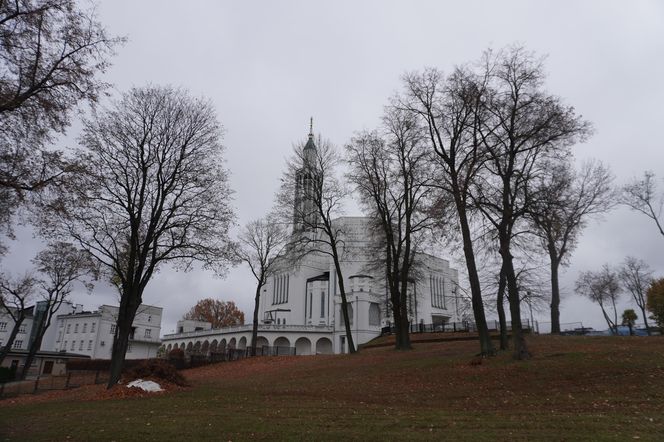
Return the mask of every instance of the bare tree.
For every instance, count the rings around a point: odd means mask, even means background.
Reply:
[[[646,314],[647,304],[647,292],[654,280],[653,273],[647,263],[642,260],[630,256],[626,258],[623,264],[619,270],[619,276],[623,286],[632,296],[635,302],[641,311],[647,333],[651,336],[651,331],[647,321],[648,315]]]
[[[116,336],[113,346],[108,388],[117,383],[123,366],[133,319],[141,302],[144,290],[156,271],[165,264],[172,263],[187,271],[195,260],[220,272],[229,259],[228,229],[233,217],[229,202],[231,192],[222,159],[221,129],[210,101],[190,97],[185,91],[161,87],[146,87],[131,90],[109,108],[94,114],[93,118],[85,123],[78,154],[86,168],[84,174],[77,174],[73,191],[63,196],[61,205],[52,208],[55,232],[72,238],[99,261],[117,281],[121,293]]]
[[[652,219],[655,223],[661,235],[664,235],[664,222],[662,219],[662,210],[664,206],[664,192],[658,194],[657,184],[655,180],[655,174],[651,171],[645,171],[642,179],[636,179],[623,187],[622,202],[633,210],[641,213]]]
[[[60,152],[44,147],[53,140],[53,135],[61,133],[69,126],[72,114],[81,102],[95,103],[107,85],[98,78],[109,66],[109,59],[122,39],[109,37],[97,19],[94,6],[83,8],[74,0],[18,0],[0,2],[0,211],[1,221],[10,229],[11,214],[24,199],[26,193],[34,193],[60,181],[65,173],[78,168]]]
[[[533,233],[540,239],[542,247],[546,250],[550,263],[551,302],[550,306],[551,324],[551,333],[560,333],[560,298],[559,275],[560,266],[566,264],[567,259],[576,246],[578,238],[590,217],[605,213],[613,207],[615,197],[612,185],[613,178],[608,168],[600,163],[592,161],[584,163],[578,172],[574,170],[570,161],[559,161],[548,164],[543,170],[543,174],[534,179],[534,184],[529,190],[530,207],[527,213],[533,226]]]
[[[432,222],[429,213],[432,173],[422,128],[413,114],[394,106],[389,106],[383,118],[383,133],[373,132],[363,132],[354,137],[346,147],[348,161],[351,167],[348,178],[355,186],[362,202],[376,222],[382,246],[384,264],[393,317],[396,330],[396,349],[406,350],[411,348],[409,332],[408,289],[416,274],[415,264],[420,234],[430,227]]]
[[[246,224],[238,239],[234,252],[237,258],[248,265],[257,283],[255,293],[255,298],[251,344],[252,354],[256,354],[259,320],[258,315],[261,291],[268,279],[274,272],[278,265],[278,257],[282,252],[289,238],[287,231],[283,226],[270,216],[252,221]]]
[[[480,340],[481,355],[486,356],[495,354],[486,322],[484,306],[473,241],[471,222],[470,192],[484,157],[476,135],[475,121],[477,117],[477,110],[483,87],[482,80],[464,68],[458,68],[446,79],[440,71],[433,69],[427,70],[420,74],[411,74],[404,77],[406,89],[404,96],[400,98],[398,105],[417,116],[421,121],[434,153],[436,163],[439,168],[434,185],[440,190],[448,194],[453,200],[463,244],[464,255],[469,279],[474,317]]]
[[[569,146],[585,138],[590,133],[590,125],[579,117],[571,107],[564,106],[559,98],[546,94],[542,88],[544,74],[541,61],[517,46],[494,54],[490,51],[485,55],[482,78],[487,78],[487,85],[480,99],[481,105],[474,123],[488,160],[483,162],[482,181],[471,194],[475,204],[495,230],[498,241],[498,250],[503,262],[512,323],[512,337],[515,359],[524,359],[530,357],[524,337],[521,321],[521,298],[513,258],[513,239],[523,227],[525,216],[529,213],[530,203],[527,190],[535,178],[542,173],[547,164],[560,160],[569,154]]]
[[[37,283],[41,289],[41,299],[45,304],[45,311],[36,312],[38,303],[35,308],[32,334],[34,338],[30,344],[21,376],[21,378],[25,378],[37,352],[41,346],[43,338],[54,316],[61,306],[63,302],[67,301],[75,282],[82,282],[89,291],[93,288],[92,282],[97,276],[97,265],[93,258],[88,252],[78,249],[69,243],[61,242],[49,243],[46,248],[37,254],[33,262],[36,266],[38,272],[43,276]]]
[[[1,364],[13,346],[16,337],[26,317],[26,308],[31,301],[34,293],[36,282],[35,278],[30,274],[27,273],[20,277],[16,277],[0,275],[0,307],[1,311],[13,320],[13,327],[7,340],[4,347],[0,348],[0,364]]]
[[[329,256],[333,260],[341,303],[341,311],[344,321],[347,342],[350,353],[356,352],[349,320],[347,295],[342,271],[341,260],[345,249],[343,239],[344,232],[341,226],[332,220],[341,213],[344,199],[348,197],[348,190],[340,181],[336,175],[340,159],[339,153],[331,143],[319,137],[316,143],[311,127],[307,143],[295,146],[293,154],[287,165],[277,197],[277,213],[283,223],[292,223],[293,234],[289,242],[288,257],[296,263],[311,253]]]
[[[612,334],[617,334],[618,314],[616,307],[616,303],[620,295],[621,287],[618,274],[606,264],[597,272],[587,271],[580,274],[576,282],[576,291],[599,305],[602,311],[603,315]]]

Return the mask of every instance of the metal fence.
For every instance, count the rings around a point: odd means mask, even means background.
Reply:
[[[230,348],[222,352],[211,352],[207,354],[191,354],[185,357],[184,366],[195,367],[212,363],[234,361],[255,356],[291,356],[296,355],[296,351],[295,347],[279,346],[261,346],[256,348],[256,353],[252,355],[252,348],[248,347],[243,349]]]
[[[81,371],[69,371],[66,375],[58,376],[50,375],[40,376],[35,379],[9,382],[0,384],[0,398],[13,397],[24,394],[32,394],[54,390],[64,390],[79,387],[83,385],[88,385],[106,383],[109,376],[108,372],[103,370],[85,370]]]
[[[410,324],[410,333],[426,333],[469,332],[476,332],[477,328],[475,322],[469,321],[464,321],[460,322],[434,323],[427,324],[422,322]],[[529,331],[531,330],[537,333],[538,331],[537,323],[535,322],[534,327],[531,327],[531,322],[525,318],[522,322],[522,328]],[[500,331],[500,322],[496,320],[491,321],[487,321],[488,331]],[[395,333],[396,329],[393,325],[381,328],[381,334],[383,335]],[[507,321],[507,331],[511,330],[512,326],[511,321]]]
[[[81,386],[106,383],[109,378],[109,371],[101,370],[69,370],[67,375],[61,376],[48,375],[29,380],[0,383],[0,398],[13,397],[24,394],[33,394],[53,390],[64,390]],[[210,353],[206,355],[200,354],[187,355],[184,360],[169,360],[179,369],[197,367],[213,363],[234,361],[255,356],[292,356],[296,354],[296,347],[274,346],[262,346],[255,349],[257,354],[253,355],[250,347],[243,349],[228,349],[223,352]]]
[[[588,330],[592,330],[592,328],[584,327],[583,322],[572,322],[568,323],[561,323],[560,328],[561,332],[568,332],[583,331],[582,335]],[[551,334],[551,322],[543,322],[538,322],[539,328],[539,332],[543,334]]]

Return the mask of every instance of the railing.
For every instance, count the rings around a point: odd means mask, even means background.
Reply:
[[[477,328],[475,323],[471,321],[463,321],[461,322],[431,323],[411,323],[409,329],[409,333],[429,333],[462,332],[476,332]],[[500,322],[496,320],[492,321],[487,321],[487,326],[490,331],[500,331]],[[381,335],[390,334],[395,333],[396,329],[394,326],[389,326],[381,328]],[[531,331],[531,324],[529,320],[525,319],[522,322],[522,329],[529,331]],[[511,330],[512,326],[511,321],[507,321],[507,330]],[[535,326],[535,331],[538,329]]]
[[[260,346],[256,348],[256,353],[253,355],[251,347],[240,349],[231,348],[221,352],[211,352],[207,354],[191,354],[185,357],[184,366],[195,367],[212,363],[234,361],[251,357],[268,356],[292,356],[296,355],[296,351],[295,347],[279,346]]]
[[[163,336],[162,343],[166,340],[205,336],[221,334],[226,334],[252,331],[252,324],[248,324],[240,326],[228,327],[214,329],[201,330],[179,333],[167,334]],[[260,324],[258,328],[259,332],[272,331],[287,331],[310,332],[328,332],[333,331],[333,327],[326,325],[288,325],[266,324]]]
[[[59,376],[50,375],[40,376],[32,380],[27,380],[17,381],[0,384],[0,398],[12,397],[24,394],[33,394],[46,391],[55,390],[64,390],[81,386],[104,383],[108,382],[108,372],[104,370],[85,370],[81,371],[71,371],[65,375]]]

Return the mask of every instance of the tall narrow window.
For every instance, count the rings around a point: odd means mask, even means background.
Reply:
[[[325,312],[325,293],[323,290],[321,293],[321,300],[320,317],[323,318],[324,318]]]
[[[446,304],[445,285],[445,281],[443,277],[441,280],[441,288],[442,304],[444,309],[447,309]]]
[[[285,302],[288,302],[289,290],[289,274],[287,274],[286,277],[286,287],[285,298]]]
[[[313,317],[312,316],[312,310],[313,294],[311,291],[309,294],[309,318]]]
[[[273,277],[273,294],[272,303],[273,305],[276,304],[276,292],[277,280],[277,276]]]

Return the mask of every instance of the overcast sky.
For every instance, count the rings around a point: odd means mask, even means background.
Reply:
[[[563,98],[595,126],[596,133],[587,143],[574,147],[576,159],[597,158],[610,165],[619,184],[649,169],[664,178],[664,152],[660,132],[663,123],[664,86],[664,2],[658,1],[397,1],[235,1],[148,1],[110,0],[99,3],[99,17],[111,34],[128,36],[128,43],[120,49],[105,79],[114,85],[112,94],[148,84],[180,86],[212,99],[225,130],[224,141],[238,223],[262,216],[272,206],[273,196],[292,144],[306,138],[310,115],[314,118],[314,130],[341,147],[358,130],[375,128],[388,97],[400,88],[401,74],[433,65],[448,72],[454,65],[478,59],[483,50],[517,43],[546,56],[547,90]],[[573,285],[579,270],[598,269],[603,263],[618,264],[629,254],[645,260],[664,277],[664,240],[646,217],[619,207],[600,222],[591,222],[563,275],[562,323],[582,321],[585,326],[606,329],[599,307],[573,294]],[[250,318],[255,284],[247,268],[237,266],[223,280],[203,271],[180,273],[163,269],[147,287],[143,302],[164,307],[162,333],[172,332],[179,317],[200,298],[210,297],[236,301]],[[22,233],[1,266],[13,272],[27,268],[31,257],[39,250],[39,242]],[[103,303],[117,304],[117,296],[111,288],[100,285],[92,295],[77,292],[73,299],[91,309]],[[75,123],[65,141],[74,144],[79,125]],[[439,250],[439,255],[453,259],[459,251]],[[535,314],[537,320],[548,321],[547,312]],[[355,205],[350,205],[348,215],[359,215]],[[626,294],[620,312],[630,304]]]

